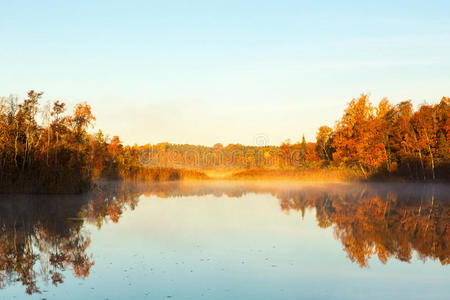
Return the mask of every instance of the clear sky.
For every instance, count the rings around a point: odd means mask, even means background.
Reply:
[[[155,143],[163,141],[211,145],[216,142],[252,144],[263,135],[269,144],[277,144],[288,138],[298,142],[303,132],[308,140],[314,140],[319,125],[332,125],[340,117],[347,102],[365,91],[376,104],[384,95],[395,103],[409,98],[417,105],[426,101],[436,103],[443,95],[450,96],[450,1],[247,1],[243,0],[167,1],[14,1],[0,0],[0,95],[16,94],[23,97],[29,89],[44,91],[48,100],[61,99],[71,105],[86,100],[92,107],[97,118],[96,127],[111,135],[118,135],[127,143]]]

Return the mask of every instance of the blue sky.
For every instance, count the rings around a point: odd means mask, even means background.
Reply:
[[[332,125],[341,115],[346,103],[363,92],[370,94],[375,103],[385,96],[395,103],[409,98],[417,105],[426,101],[435,103],[444,95],[450,95],[450,2],[444,1],[281,1],[74,1],[0,1],[0,95],[17,94],[22,97],[28,89],[43,90],[48,100],[62,99],[71,105],[81,101],[90,103],[97,118],[96,126],[111,135],[119,135],[126,143],[155,143],[163,141],[212,145],[216,142],[253,144],[257,137],[264,136],[269,144],[278,144],[289,137],[293,141],[300,140],[303,132],[308,140],[314,140],[319,125]]]

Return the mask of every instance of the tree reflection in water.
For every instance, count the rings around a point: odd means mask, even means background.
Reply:
[[[241,197],[248,193],[271,194],[279,200],[281,210],[287,213],[294,211],[304,216],[306,210],[315,210],[318,224],[321,228],[332,227],[336,238],[340,241],[350,260],[365,268],[370,258],[375,255],[385,264],[392,257],[409,263],[415,251],[421,259],[439,260],[442,265],[448,265],[450,260],[450,188],[444,185],[366,184],[302,185],[286,183],[212,182],[173,182],[154,184],[118,183],[99,183],[97,190],[81,196],[8,196],[0,201],[0,289],[20,281],[25,287],[28,294],[39,293],[40,289],[37,285],[38,278],[57,286],[64,281],[63,271],[70,268],[76,278],[87,278],[94,263],[93,256],[87,252],[91,241],[88,233],[84,228],[85,222],[96,225],[100,229],[107,219],[117,224],[126,209],[134,210],[138,204],[140,196],[174,197],[212,195],[218,196]]]
[[[63,282],[62,272],[69,266],[73,269],[75,277],[87,277],[93,264],[92,257],[87,254],[86,250],[90,243],[90,239],[82,229],[83,221],[79,215],[81,208],[86,199],[65,197],[64,202],[58,201],[53,197],[45,199],[28,196],[4,198],[0,203],[0,282],[2,288],[15,282],[21,282],[26,288],[26,294],[32,294],[41,291],[35,282],[40,275],[43,280],[56,285]]]
[[[304,212],[306,208],[315,208],[318,225],[322,228],[333,227],[335,237],[340,240],[349,258],[363,267],[367,266],[369,259],[376,254],[381,262],[386,263],[390,257],[394,257],[402,261],[409,262],[415,250],[421,260],[430,259],[438,259],[443,266],[449,264],[450,252],[450,201],[448,191],[444,192],[436,187],[424,186],[420,188],[410,186],[407,190],[385,187],[381,185],[362,185],[356,187],[352,186],[336,191],[311,190],[287,192],[281,192],[278,196],[283,211],[294,210]]]

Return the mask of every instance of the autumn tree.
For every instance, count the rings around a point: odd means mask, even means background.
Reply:
[[[325,126],[321,126],[318,131],[316,138],[316,150],[318,154],[319,157],[323,160],[328,162],[331,161],[332,157],[332,150],[333,134],[333,130],[331,127]]]
[[[367,95],[363,94],[358,98],[353,99],[348,105],[341,120],[336,124],[335,135],[332,146],[336,149],[333,155],[333,160],[346,166],[360,169],[364,176],[367,176],[386,162],[386,150],[379,133],[374,126],[376,118],[375,109],[369,100]]]

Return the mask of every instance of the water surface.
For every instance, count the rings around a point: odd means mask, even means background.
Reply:
[[[450,261],[450,188],[446,185],[382,184],[340,184],[212,182],[175,182],[156,184],[103,183],[101,188],[89,194],[73,196],[0,196],[0,299],[9,299],[231,299],[447,299],[450,294],[450,275],[448,265]]]

